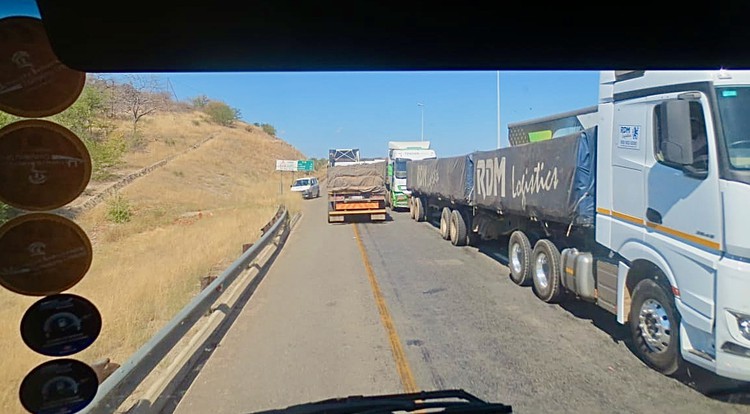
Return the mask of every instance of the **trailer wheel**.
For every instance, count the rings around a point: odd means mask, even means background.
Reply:
[[[409,214],[411,219],[415,219],[414,203],[414,199],[413,197],[409,197],[408,202]]]
[[[530,272],[532,252],[532,248],[528,237],[521,231],[517,230],[511,234],[508,246],[508,259],[510,271],[510,279],[519,286],[528,286],[531,281]]]
[[[441,236],[444,240],[450,240],[450,232],[451,210],[447,207],[443,207],[440,221],[440,225],[439,232]]]
[[[652,279],[645,279],[638,283],[633,291],[633,297],[630,314],[630,327],[634,345],[639,355],[644,362],[656,370],[666,375],[675,374],[680,368],[682,362],[679,347],[680,340],[679,335],[680,317],[675,307],[673,295]]]
[[[467,228],[464,220],[462,216],[458,210],[454,210],[450,213],[451,217],[449,229],[451,243],[455,246],[463,246],[466,244],[467,236]]]
[[[423,205],[422,200],[420,197],[416,197],[414,201],[414,206],[415,206],[414,210],[415,218],[416,221],[420,222],[424,221],[425,217],[425,213]]]
[[[563,295],[561,283],[561,256],[559,251],[553,243],[547,239],[540,239],[535,245],[532,254],[532,258],[530,271],[532,277],[535,294],[543,301],[549,303],[554,303],[559,302]]]

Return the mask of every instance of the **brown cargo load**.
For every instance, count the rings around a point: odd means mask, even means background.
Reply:
[[[329,194],[338,193],[360,193],[385,194],[385,172],[386,164],[382,162],[368,164],[341,165],[329,167],[327,171],[327,190]]]

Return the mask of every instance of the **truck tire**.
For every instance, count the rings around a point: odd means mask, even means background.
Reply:
[[[454,210],[450,213],[451,217],[449,228],[450,238],[451,243],[455,246],[463,246],[466,244],[467,236],[467,228],[464,220],[462,216],[458,210]]]
[[[540,239],[535,245],[533,250],[530,271],[534,289],[535,295],[545,302],[550,303],[558,303],[563,296],[563,292],[561,284],[561,254],[555,245],[549,239]]]
[[[450,229],[451,211],[449,207],[444,207],[441,214],[439,231],[441,236],[444,240],[450,240]]]
[[[521,231],[517,230],[511,234],[508,245],[508,263],[510,271],[510,279],[516,284],[520,286],[528,286],[531,282],[530,271],[531,265],[532,249],[531,244],[527,236]]]
[[[630,329],[634,345],[640,358],[649,366],[666,375],[673,375],[681,368],[682,360],[680,353],[680,317],[675,307],[673,295],[655,281],[651,279],[644,279],[636,285],[633,291],[630,315]]]
[[[421,198],[417,196],[414,200],[414,208],[415,220],[419,222],[420,222],[424,221],[425,215],[425,213],[423,203]]]

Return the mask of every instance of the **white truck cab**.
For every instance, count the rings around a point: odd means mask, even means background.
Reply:
[[[409,208],[408,193],[406,189],[407,173],[407,162],[415,160],[433,159],[437,157],[436,152],[430,148],[430,141],[390,141],[388,158],[387,175],[388,200],[392,208]]]
[[[598,118],[596,205],[596,241],[617,254],[617,318],[620,323],[639,317],[643,344],[653,356],[652,363],[657,365],[670,342],[679,340],[681,357],[725,377],[750,381],[750,72],[717,71],[607,71],[601,73]],[[657,280],[672,296],[679,315],[668,319],[659,297],[633,299],[639,283],[645,279]],[[662,366],[661,371],[670,371],[670,366]]]

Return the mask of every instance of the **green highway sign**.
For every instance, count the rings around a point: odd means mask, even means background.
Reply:
[[[298,161],[297,162],[297,171],[313,171],[314,169],[314,164],[313,160],[300,160]]]

